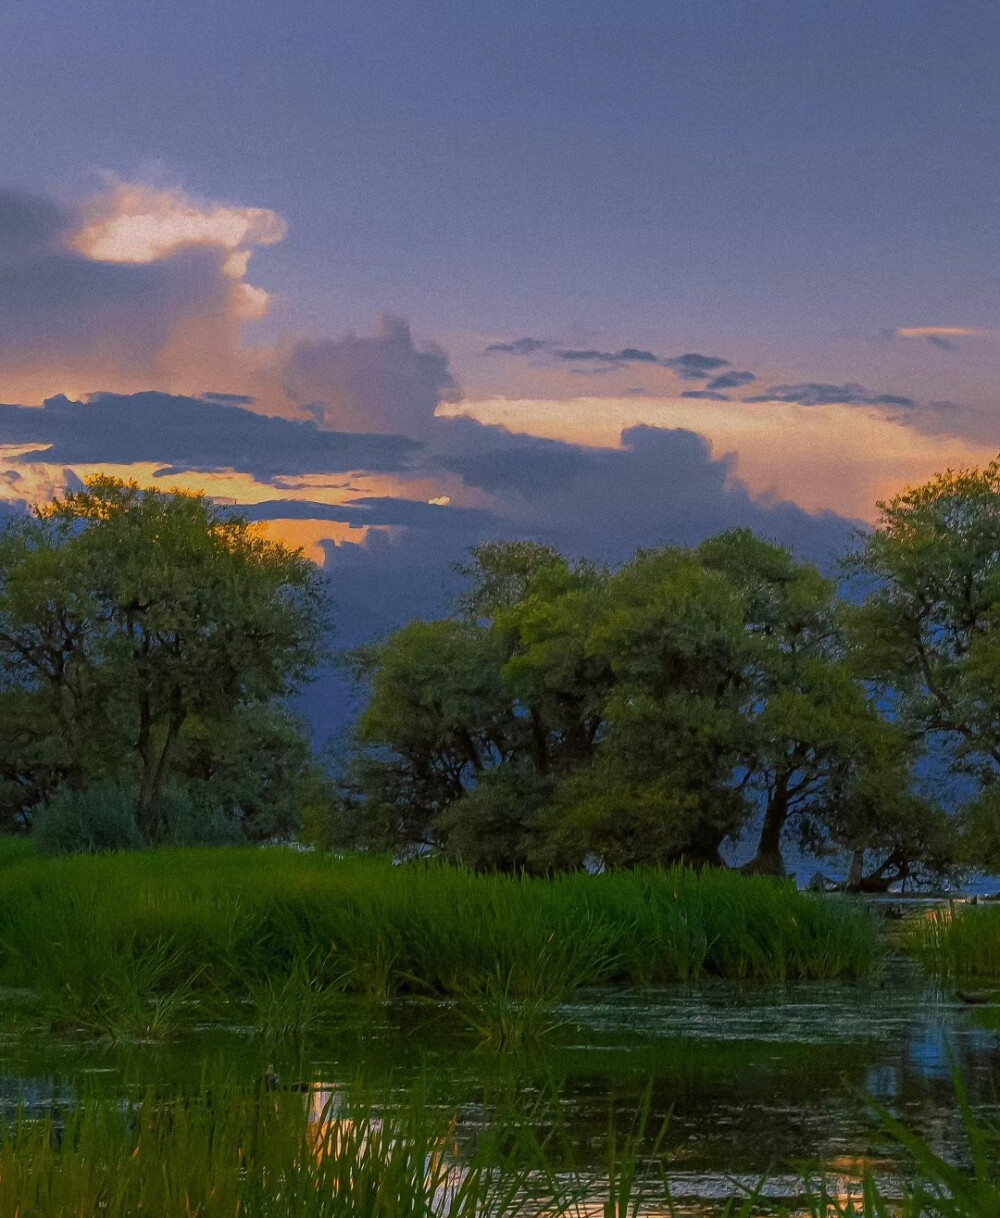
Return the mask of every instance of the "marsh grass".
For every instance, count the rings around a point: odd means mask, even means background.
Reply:
[[[551,996],[518,997],[513,991],[511,973],[504,976],[497,971],[481,989],[462,995],[457,1004],[457,1011],[467,1028],[476,1033],[483,1047],[496,1051],[522,1051],[540,1046],[561,1023],[556,1012],[558,1002]]]
[[[879,952],[876,928],[866,913],[849,905],[796,892],[789,884],[719,872],[655,871],[538,880],[476,875],[436,864],[398,867],[376,858],[306,855],[271,849],[166,849],[141,854],[42,859],[4,842],[0,857],[0,985],[35,987],[61,1019],[99,1026],[119,1022],[139,1035],[166,1035],[199,1003],[249,999],[263,1024],[279,1034],[293,1033],[322,1017],[325,994],[359,994],[379,1002],[403,994],[496,1002],[499,986],[508,1001],[552,1005],[570,998],[581,986],[646,984],[720,977],[758,981],[860,977],[871,969]]]
[[[94,1093],[40,1119],[19,1111],[12,1122],[0,1126],[0,1213],[25,1218],[130,1218],[147,1213],[163,1218],[509,1218],[634,1218],[691,1215],[691,1203],[678,1204],[671,1195],[669,1122],[651,1125],[650,1087],[629,1119],[610,1108],[601,1168],[581,1172],[572,1165],[573,1150],[560,1142],[559,1117],[550,1132],[540,1133],[547,1114],[494,1100],[469,1128],[431,1100],[433,1080],[417,1079],[408,1100],[393,1102],[388,1091],[377,1105],[361,1080],[338,1091],[306,1086],[285,1089],[275,1080],[252,1090],[210,1073],[192,1090],[166,1096],[162,1088],[151,1089],[140,1099],[124,1102]],[[884,1111],[875,1117],[906,1153],[909,1165],[891,1196],[869,1175],[852,1197],[844,1197],[842,1180],[818,1176],[796,1201],[767,1200],[768,1178],[696,1211],[722,1218],[755,1218],[763,1214],[819,1218],[988,1218],[1000,1214],[999,1136],[976,1117],[959,1085],[957,1102],[966,1132],[967,1162],[961,1168],[937,1155],[928,1143]]]
[[[316,1097],[217,1086],[200,1098],[166,1102],[152,1093],[128,1108],[100,1100],[82,1104],[67,1115],[27,1121],[21,1114],[0,1144],[0,1213],[25,1218],[130,1218],[147,1213],[162,1218],[354,1218],[361,1214],[377,1218],[503,1218],[522,1211],[527,1187],[538,1193],[539,1159],[526,1157],[524,1135],[504,1147],[491,1137],[459,1162],[449,1121],[426,1104],[414,1103],[394,1113],[377,1115],[336,1095],[317,1108]],[[569,1193],[552,1187],[543,1195],[547,1214],[559,1215],[569,1207]]]
[[[918,919],[914,919],[904,938],[904,943],[931,973],[955,979],[976,978],[1000,982],[1000,908],[951,905],[930,910]]]
[[[808,1213],[814,1218],[990,1218],[1000,1214],[1000,1130],[983,1122],[971,1108],[961,1080],[955,1076],[956,1100],[961,1115],[969,1161],[963,1168],[936,1154],[930,1144],[885,1110],[877,1111],[878,1122],[906,1152],[910,1161],[907,1181],[899,1197],[889,1197],[870,1174],[863,1179],[861,1198],[839,1198],[824,1180],[810,1190],[807,1199]]]

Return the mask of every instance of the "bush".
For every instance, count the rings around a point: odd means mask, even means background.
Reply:
[[[79,791],[66,788],[58,792],[39,812],[34,823],[33,834],[39,852],[48,855],[112,852],[141,848],[142,841],[135,819],[136,800],[133,793],[113,782],[107,781],[93,784]]]
[[[184,846],[230,846],[240,844],[246,839],[240,826],[220,808],[201,805],[184,788],[174,785],[167,785],[163,790],[161,799],[159,843],[163,845]]]

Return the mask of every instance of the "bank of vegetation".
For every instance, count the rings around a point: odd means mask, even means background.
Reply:
[[[247,1023],[272,1018],[283,1000],[287,1015],[314,1008],[326,995],[355,994],[381,999],[401,994],[459,999],[484,995],[503,1000],[565,1001],[583,985],[642,984],[721,977],[760,981],[860,977],[870,970],[878,952],[875,927],[864,911],[798,892],[787,882],[681,869],[564,876],[551,880],[476,875],[442,864],[395,866],[388,860],[248,849],[171,849],[122,855],[38,858],[28,844],[15,843],[0,870],[0,985],[35,990],[49,1011],[60,1012],[68,1023],[113,1027],[134,1014],[137,1032],[156,1032],[155,1021],[178,1014],[160,1000],[178,998],[203,1015],[217,1001],[243,1000]]]
[[[963,904],[929,910],[926,914],[913,920],[905,936],[910,947],[930,972],[959,981],[963,979],[990,981],[1000,985],[1000,908],[989,906],[968,906]]]

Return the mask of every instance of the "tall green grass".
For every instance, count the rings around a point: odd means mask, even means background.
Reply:
[[[556,1218],[603,1214],[605,1218],[713,1214],[721,1218],[752,1218],[764,1214],[821,1218],[992,1218],[1000,1212],[996,1132],[978,1122],[960,1095],[969,1149],[969,1163],[964,1169],[944,1160],[907,1128],[884,1114],[881,1121],[909,1156],[909,1170],[889,1194],[870,1176],[847,1198],[842,1182],[820,1181],[792,1203],[767,1202],[767,1176],[746,1193],[734,1184],[731,1198],[698,1207],[676,1205],[671,1195],[669,1126],[647,1133],[648,1101],[624,1132],[612,1117],[606,1133],[604,1174],[550,1166],[550,1147],[534,1133],[524,1114],[493,1112],[491,1125],[472,1134],[419,1094],[390,1110],[373,1108],[361,1095],[247,1089],[209,1079],[197,1094],[166,1098],[154,1091],[127,1104],[93,1098],[41,1119],[27,1119],[23,1112],[0,1128],[0,1213],[16,1218],[231,1218]]]
[[[957,905],[930,910],[920,918],[914,920],[905,935],[905,943],[930,972],[943,977],[993,980],[1000,981],[1000,908]]]
[[[375,1115],[369,1108],[330,1098],[324,1107],[318,1095],[245,1091],[218,1085],[200,1097],[166,1101],[152,1093],[127,1107],[96,1100],[40,1121],[19,1117],[0,1143],[0,1213],[18,1218],[127,1218],[147,1214],[162,1218],[439,1218],[501,1218],[521,1212],[528,1187],[539,1188],[537,1156],[527,1159],[517,1139],[503,1147],[495,1135],[459,1162],[447,1119],[419,1101],[391,1114]],[[545,1196],[546,1213],[557,1215],[568,1209],[570,1196],[553,1181]]]
[[[649,984],[717,977],[765,981],[857,977],[869,971],[878,953],[876,929],[867,914],[849,905],[800,893],[790,884],[720,872],[654,871],[538,880],[476,875],[439,865],[394,867],[388,861],[354,856],[343,858],[266,849],[164,850],[134,855],[38,858],[19,848],[0,857],[0,985],[39,988],[66,1016],[101,1029],[121,1007],[130,1012],[124,1034],[140,1033],[159,996],[174,995],[178,1004],[159,1013],[165,1024],[193,997],[239,997],[282,1026],[294,1021],[296,1005],[319,1019],[326,996],[359,993],[379,1000],[400,994],[563,1001],[582,986],[606,983]]]

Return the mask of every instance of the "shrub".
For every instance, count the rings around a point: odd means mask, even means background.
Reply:
[[[113,782],[106,781],[93,784],[79,791],[66,788],[57,793],[38,813],[32,831],[39,852],[49,855],[110,852],[138,849],[142,844],[135,817],[136,800],[133,793]]]
[[[241,826],[218,807],[206,806],[197,801],[182,786],[170,785],[164,788],[161,798],[159,843],[164,845],[185,846],[230,846],[239,844],[245,840]]]

